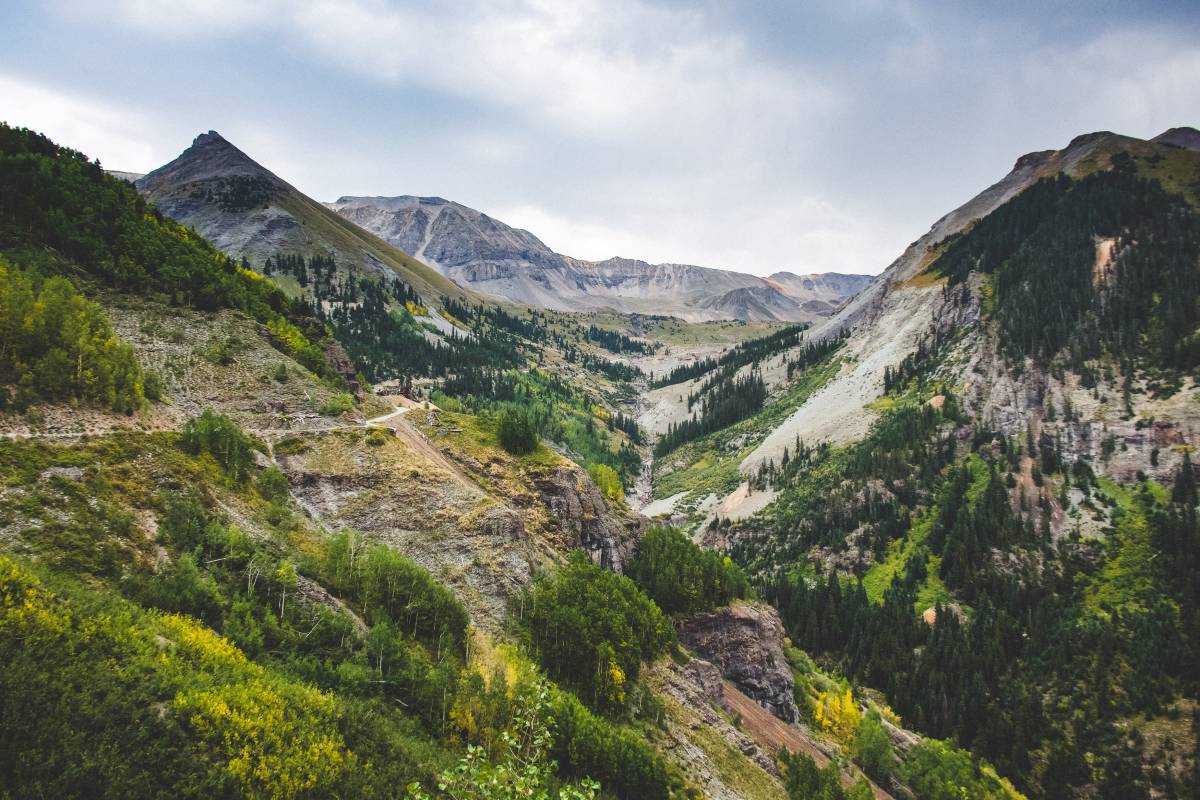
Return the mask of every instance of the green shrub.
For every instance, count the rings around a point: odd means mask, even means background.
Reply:
[[[923,800],[958,800],[964,796],[977,800],[1005,800],[1017,796],[1011,785],[999,778],[991,768],[974,760],[969,752],[956,748],[949,743],[933,739],[926,739],[909,751],[900,774],[903,781]]]
[[[153,401],[158,401],[162,399],[164,391],[164,382],[159,372],[155,370],[146,370],[143,376],[143,392],[146,399]]]
[[[649,661],[667,649],[675,640],[674,628],[651,599],[641,592],[631,580],[592,563],[582,551],[575,551],[565,565],[552,575],[538,577],[525,605],[525,615],[519,622],[537,659],[552,677],[576,689],[594,708],[619,709],[624,707],[628,684],[637,679],[642,661]]]
[[[503,738],[503,747],[497,762],[490,763],[483,748],[469,745],[466,756],[453,768],[446,770],[438,779],[438,794],[430,796],[416,782],[407,787],[407,800],[430,800],[434,797],[450,800],[517,800],[530,797],[542,800],[593,800],[600,786],[586,777],[576,786],[553,787],[555,764],[549,755],[553,732],[550,708],[552,689],[544,680],[538,680],[516,699],[513,718]]]
[[[222,468],[230,485],[240,484],[248,477],[253,463],[253,441],[229,418],[210,409],[207,409],[187,423],[182,434],[181,443],[185,450],[194,455],[209,453]]]
[[[357,532],[346,531],[331,538],[326,545],[320,566],[323,581],[332,589],[349,595],[360,608],[368,624],[393,623],[398,629],[432,645],[460,655],[465,651],[468,617],[465,609],[450,590],[435,580],[425,569],[383,544],[365,542]]]
[[[353,408],[353,397],[348,393],[343,392],[336,395],[328,400],[320,406],[318,410],[320,414],[327,416],[337,416],[349,411]]]
[[[185,553],[163,568],[130,594],[144,606],[186,614],[202,621],[211,627],[220,627],[223,617],[223,603],[220,589],[211,576],[199,569],[193,556]]]
[[[287,478],[278,466],[272,465],[260,473],[255,480],[255,487],[260,496],[269,501],[278,501],[287,498],[289,494],[289,486]]]
[[[500,412],[497,424],[497,436],[502,447],[511,454],[522,455],[533,452],[539,446],[539,438],[532,421],[524,410],[516,407],[508,407]]]
[[[661,755],[637,731],[616,724],[591,712],[571,692],[557,691],[551,706],[554,728],[554,742],[550,755],[556,760],[561,776],[570,779],[590,777],[600,782],[606,794],[623,800],[667,800],[677,782]]]
[[[873,712],[862,717],[853,738],[852,749],[856,760],[867,774],[880,784],[886,784],[894,770],[896,765],[896,758],[888,735],[878,714]]]
[[[831,761],[823,768],[818,767],[812,757],[802,753],[793,754],[785,750],[781,755],[780,760],[784,785],[791,800],[872,800],[873,794],[868,782],[862,778],[848,789],[843,788],[841,781],[841,771],[836,762]],[[917,795],[923,799],[925,795]]]
[[[741,570],[727,557],[700,547],[676,529],[664,527],[650,528],[639,544],[634,558],[625,573],[668,614],[707,611],[748,595],[750,585]]]

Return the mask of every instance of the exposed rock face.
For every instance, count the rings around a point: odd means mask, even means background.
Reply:
[[[753,604],[738,604],[709,613],[693,615],[676,621],[680,642],[718,667],[722,675],[746,695],[786,722],[796,722],[800,717],[794,698],[794,680],[783,649],[784,629],[777,611],[769,606]]]
[[[537,481],[536,487],[546,505],[554,516],[570,547],[583,548],[596,563],[621,573],[632,555],[642,524],[640,519],[624,522],[613,516],[596,486],[576,470],[563,466]]]
[[[772,280],[730,271],[678,264],[652,264],[634,259],[614,258],[595,263],[557,254],[529,231],[513,228],[474,209],[437,197],[343,197],[328,207],[431,266],[460,285],[501,297],[559,310],[615,309],[619,311],[674,315],[693,320],[730,319],[808,321],[831,315],[840,303],[870,280],[865,276],[820,275],[800,276],[780,272]]]
[[[499,630],[511,599],[528,585],[539,557],[519,513],[457,473],[450,462],[408,426],[397,423],[399,433],[379,446],[365,445],[365,433],[357,430],[303,438],[303,446],[295,452],[277,454],[278,464],[287,476],[295,499],[312,518],[331,530],[355,529],[368,540],[385,543],[429,570],[455,592],[471,614],[474,623],[488,630]]]
[[[340,342],[332,341],[326,347],[324,353],[325,363],[333,370],[342,377],[350,391],[357,397],[361,395],[361,388],[358,381],[356,368],[352,358]]]

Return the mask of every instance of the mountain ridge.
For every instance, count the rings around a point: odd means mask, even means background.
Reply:
[[[799,276],[782,282],[729,270],[668,262],[656,264],[618,256],[592,262],[557,253],[529,231],[513,227],[468,206],[439,197],[344,195],[326,206],[426,263],[457,283],[497,297],[565,311],[609,308],[619,312],[672,314],[695,322],[732,317],[747,320],[812,321],[828,314],[870,280],[868,276],[838,276],[838,281],[822,280],[833,273]]]

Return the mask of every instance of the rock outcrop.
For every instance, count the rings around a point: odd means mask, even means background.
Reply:
[[[596,563],[621,573],[631,557],[643,523],[639,517],[623,521],[612,513],[594,483],[575,468],[563,465],[536,481],[536,489],[552,515],[569,548],[583,548]]]
[[[743,693],[785,722],[796,722],[800,716],[794,697],[794,679],[783,649],[784,629],[777,611],[769,606],[743,603],[708,613],[692,615],[676,622],[680,642],[713,665]]]
[[[326,365],[343,379],[347,387],[355,397],[361,397],[361,387],[358,380],[358,371],[352,358],[341,342],[331,341],[326,346],[323,354]]]

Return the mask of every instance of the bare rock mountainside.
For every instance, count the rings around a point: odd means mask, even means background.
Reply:
[[[799,276],[781,272],[766,279],[730,271],[679,264],[651,264],[636,259],[614,258],[594,263],[555,253],[532,233],[513,227],[469,207],[437,197],[344,197],[329,205],[331,209],[434,268],[462,286],[484,293],[536,306],[567,311],[610,309],[618,312],[673,315],[692,321],[721,319],[810,321],[829,316],[839,305],[869,282],[869,276],[828,274]]]
[[[198,136],[178,158],[133,181],[143,196],[170,217],[191,226],[227,254],[248,260],[255,269],[261,269],[267,258],[278,255],[333,256],[340,269],[388,280],[399,278],[430,299],[439,296],[464,296],[464,292],[432,269],[315,202],[258,163],[213,130]]]

